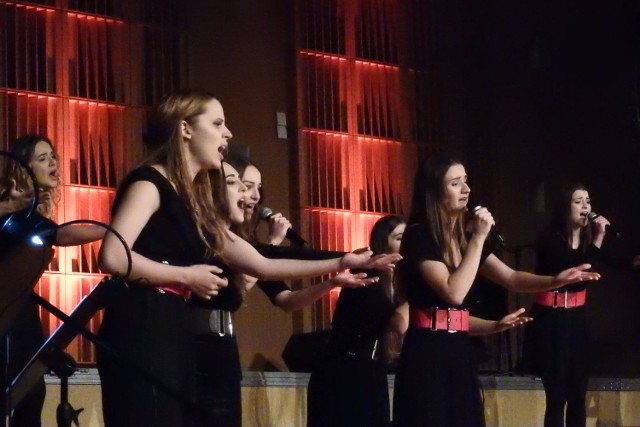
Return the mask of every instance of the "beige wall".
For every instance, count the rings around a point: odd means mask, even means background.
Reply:
[[[243,422],[244,427],[268,426],[279,427],[304,427],[306,418],[306,385],[308,378],[307,374],[269,373],[245,374],[242,392]],[[538,427],[543,425],[544,403],[544,394],[538,381],[520,377],[485,377],[482,381],[486,384],[496,384],[495,388],[485,386],[485,415],[488,427]],[[587,395],[587,427],[603,426],[612,427],[640,427],[640,393],[637,380],[632,380],[602,379],[596,381],[598,391],[590,391]],[[91,384],[72,384],[69,391],[71,404],[76,408],[86,408],[79,417],[82,427],[102,427],[99,384]],[[59,386],[49,383],[43,416],[43,427],[57,427],[55,420],[55,409],[59,401]],[[619,384],[611,391],[603,391],[610,389],[602,384]],[[636,391],[621,391],[630,388]]]
[[[294,55],[288,41],[293,33],[288,26],[286,17],[289,12],[285,1],[239,0],[224,2],[205,0],[189,0],[187,47],[190,68],[189,85],[210,90],[222,101],[229,127],[233,134],[231,145],[244,145],[249,147],[251,158],[261,169],[266,196],[265,205],[292,218],[290,202],[291,193],[289,160],[292,137],[287,140],[278,139],[276,133],[276,111],[288,112],[288,123],[294,124],[291,86],[293,73],[289,68]],[[292,316],[272,306],[259,289],[254,289],[247,297],[246,304],[236,315],[237,329],[243,367],[264,365],[265,359],[274,365],[284,368],[280,355],[292,331]]]

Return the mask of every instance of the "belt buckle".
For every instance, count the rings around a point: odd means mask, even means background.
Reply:
[[[226,335],[233,336],[234,334],[233,328],[232,313],[229,311],[224,310],[223,312],[222,310],[223,318],[223,326],[224,334]],[[228,330],[227,328],[228,325]]]
[[[437,312],[438,308],[436,307],[431,307],[431,329],[432,331],[436,331],[437,329]]]
[[[374,342],[371,354],[370,356],[371,360],[376,360],[376,353],[378,346],[378,340],[377,338]]]
[[[225,313],[222,310],[214,309],[209,313],[209,327],[212,333],[216,333],[221,337],[226,335],[225,327],[225,323],[223,317]]]
[[[450,333],[456,333],[459,331],[451,329],[451,308],[447,308],[447,332]]]
[[[568,297],[569,293],[567,292],[565,292],[564,295],[564,308],[568,308],[569,307],[568,302]]]

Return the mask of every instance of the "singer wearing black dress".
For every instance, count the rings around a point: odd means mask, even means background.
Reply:
[[[32,169],[38,185],[39,204],[36,209],[44,218],[53,219],[55,203],[59,198],[60,173],[58,156],[51,140],[43,135],[29,134],[20,137],[12,143],[10,153]],[[45,338],[39,314],[39,307],[33,299],[27,299],[7,333],[3,337],[0,346],[0,383],[4,386],[6,381],[11,381],[23,369],[43,343]],[[31,204],[34,196],[34,186],[27,174],[17,162],[8,161],[0,174],[0,216],[25,208]],[[40,378],[32,389],[15,407],[11,414],[9,425],[19,427],[36,427],[41,425],[41,415],[46,393],[44,378]],[[104,234],[104,229],[93,225],[78,227],[64,227],[57,229],[53,244],[60,246],[73,246],[101,239]]]
[[[497,332],[522,323],[519,319],[521,309],[496,322],[471,318],[463,302],[479,272],[491,281],[513,290],[534,292],[560,287],[573,282],[598,278],[597,274],[584,271],[591,266],[584,265],[563,271],[555,277],[534,275],[509,268],[493,254],[482,251],[485,241],[494,222],[492,215],[486,208],[476,209],[470,216],[466,208],[470,192],[464,165],[449,158],[437,156],[426,159],[421,164],[415,177],[411,214],[403,239],[400,252],[403,257],[396,274],[409,306],[409,325],[399,359],[394,392],[393,426],[438,427],[485,427],[483,406],[473,349],[468,335]],[[469,215],[471,218],[471,235],[467,238],[465,232]]]
[[[227,426],[240,427],[239,396],[224,385],[238,382],[238,367],[227,365],[228,360],[237,358],[231,345],[222,347],[205,335],[226,334],[225,327],[229,325],[220,309],[205,304],[218,296],[227,283],[228,270],[264,279],[286,279],[318,276],[351,268],[393,268],[393,256],[371,257],[371,253],[349,253],[340,258],[317,261],[282,259],[271,260],[261,256],[249,243],[225,228],[226,222],[220,207],[224,189],[212,187],[210,174],[221,169],[230,134],[221,103],[209,92],[198,90],[186,90],[166,95],[153,112],[145,140],[149,155],[143,166],[133,171],[119,188],[114,204],[112,225],[132,250],[132,262],[130,267],[126,251],[117,238],[107,234],[100,251],[99,262],[102,270],[110,274],[124,275],[131,268],[127,280],[130,288],[106,307],[100,333],[103,342],[122,357],[116,359],[104,347],[98,357],[98,367],[101,379],[105,427],[128,427],[133,425],[162,427]],[[220,302],[222,311],[233,307],[233,291],[229,302]],[[194,299],[203,300],[203,304],[194,303]],[[151,375],[140,375],[141,370]]]
[[[307,427],[343,427],[358,426],[385,427],[390,425],[390,408],[387,375],[389,366],[383,356],[383,337],[387,323],[395,308],[395,303],[392,273],[382,273],[380,282],[361,288],[341,289],[333,317],[330,338],[324,357],[311,374],[307,394]],[[405,223],[400,217],[389,215],[378,220],[371,231],[370,245],[374,253],[398,253]]]
[[[563,286],[554,291],[538,293],[530,314],[536,319],[534,323],[527,325],[523,353],[525,370],[542,378],[546,396],[545,427],[561,427],[565,425],[565,406],[566,408],[566,427],[584,427],[586,422],[586,411],[585,404],[590,362],[590,354],[586,304],[587,290],[590,281]],[[537,273],[542,274],[554,274],[572,265],[583,263],[594,263],[602,258],[602,247],[606,237],[605,231],[609,221],[600,215],[589,222],[588,216],[591,211],[591,201],[587,190],[582,184],[572,184],[562,188],[549,226],[539,240],[537,247]]]

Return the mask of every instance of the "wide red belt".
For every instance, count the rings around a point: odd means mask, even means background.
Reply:
[[[583,290],[575,292],[570,292],[548,291],[537,294],[536,299],[537,304],[544,306],[556,308],[573,308],[583,306],[586,301],[586,290]]]
[[[433,307],[425,308],[418,308],[410,307],[410,317],[409,321],[411,326],[413,326],[435,330],[443,330],[451,332],[465,331],[469,331],[469,311],[457,309],[441,309]]]
[[[165,284],[163,285],[153,285],[154,289],[161,293],[171,293],[180,296],[184,298],[189,298],[192,292],[186,286],[177,284]]]

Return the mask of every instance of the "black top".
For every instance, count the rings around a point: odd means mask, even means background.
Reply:
[[[393,313],[395,306],[388,292],[387,285],[381,281],[370,285],[354,288],[341,288],[332,321],[332,339],[339,339],[343,334],[345,339],[355,336],[366,338],[377,339],[381,338],[389,318]],[[368,272],[372,275],[376,275],[376,272]]]
[[[228,276],[229,268],[216,258],[208,257],[205,245],[201,240],[194,220],[187,206],[167,178],[154,168],[150,166],[142,166],[132,171],[125,179],[121,185],[116,196],[113,207],[113,212],[117,211],[123,196],[131,185],[138,181],[147,181],[152,183],[158,190],[160,198],[160,208],[152,214],[140,233],[133,245],[132,250],[148,258],[158,262],[165,262],[172,265],[186,266],[198,264],[215,264],[224,270],[220,276]],[[218,309],[233,311],[237,310],[243,301],[238,288],[230,283],[227,287],[221,289],[216,298],[206,301],[192,295],[192,303]]]
[[[442,249],[436,242],[434,237],[428,227],[423,224],[413,224],[406,229],[403,235],[403,239],[400,252],[403,258],[401,261],[401,266],[406,295],[408,301],[410,305],[418,307],[463,308],[465,306],[458,306],[450,304],[442,299],[425,280],[420,271],[420,264],[426,260],[445,262],[442,253]],[[483,250],[480,266],[490,254],[490,252]]]
[[[566,269],[586,263],[594,264],[600,257],[600,250],[592,244],[584,252],[581,246],[577,249],[570,248],[566,240],[562,237],[560,233],[545,233],[540,239],[537,245],[537,258],[536,273],[544,275],[549,275],[554,276]],[[591,281],[586,281],[567,285],[556,290],[563,292],[574,292],[584,290]]]
[[[254,245],[258,251],[265,257],[273,259],[285,258],[289,259],[312,260],[319,260],[339,258],[345,255],[345,252],[328,251],[305,247],[291,246],[277,246],[261,243],[255,243]],[[275,306],[275,298],[281,293],[292,289],[284,282],[282,281],[258,281],[257,285],[267,296],[270,300]]]

